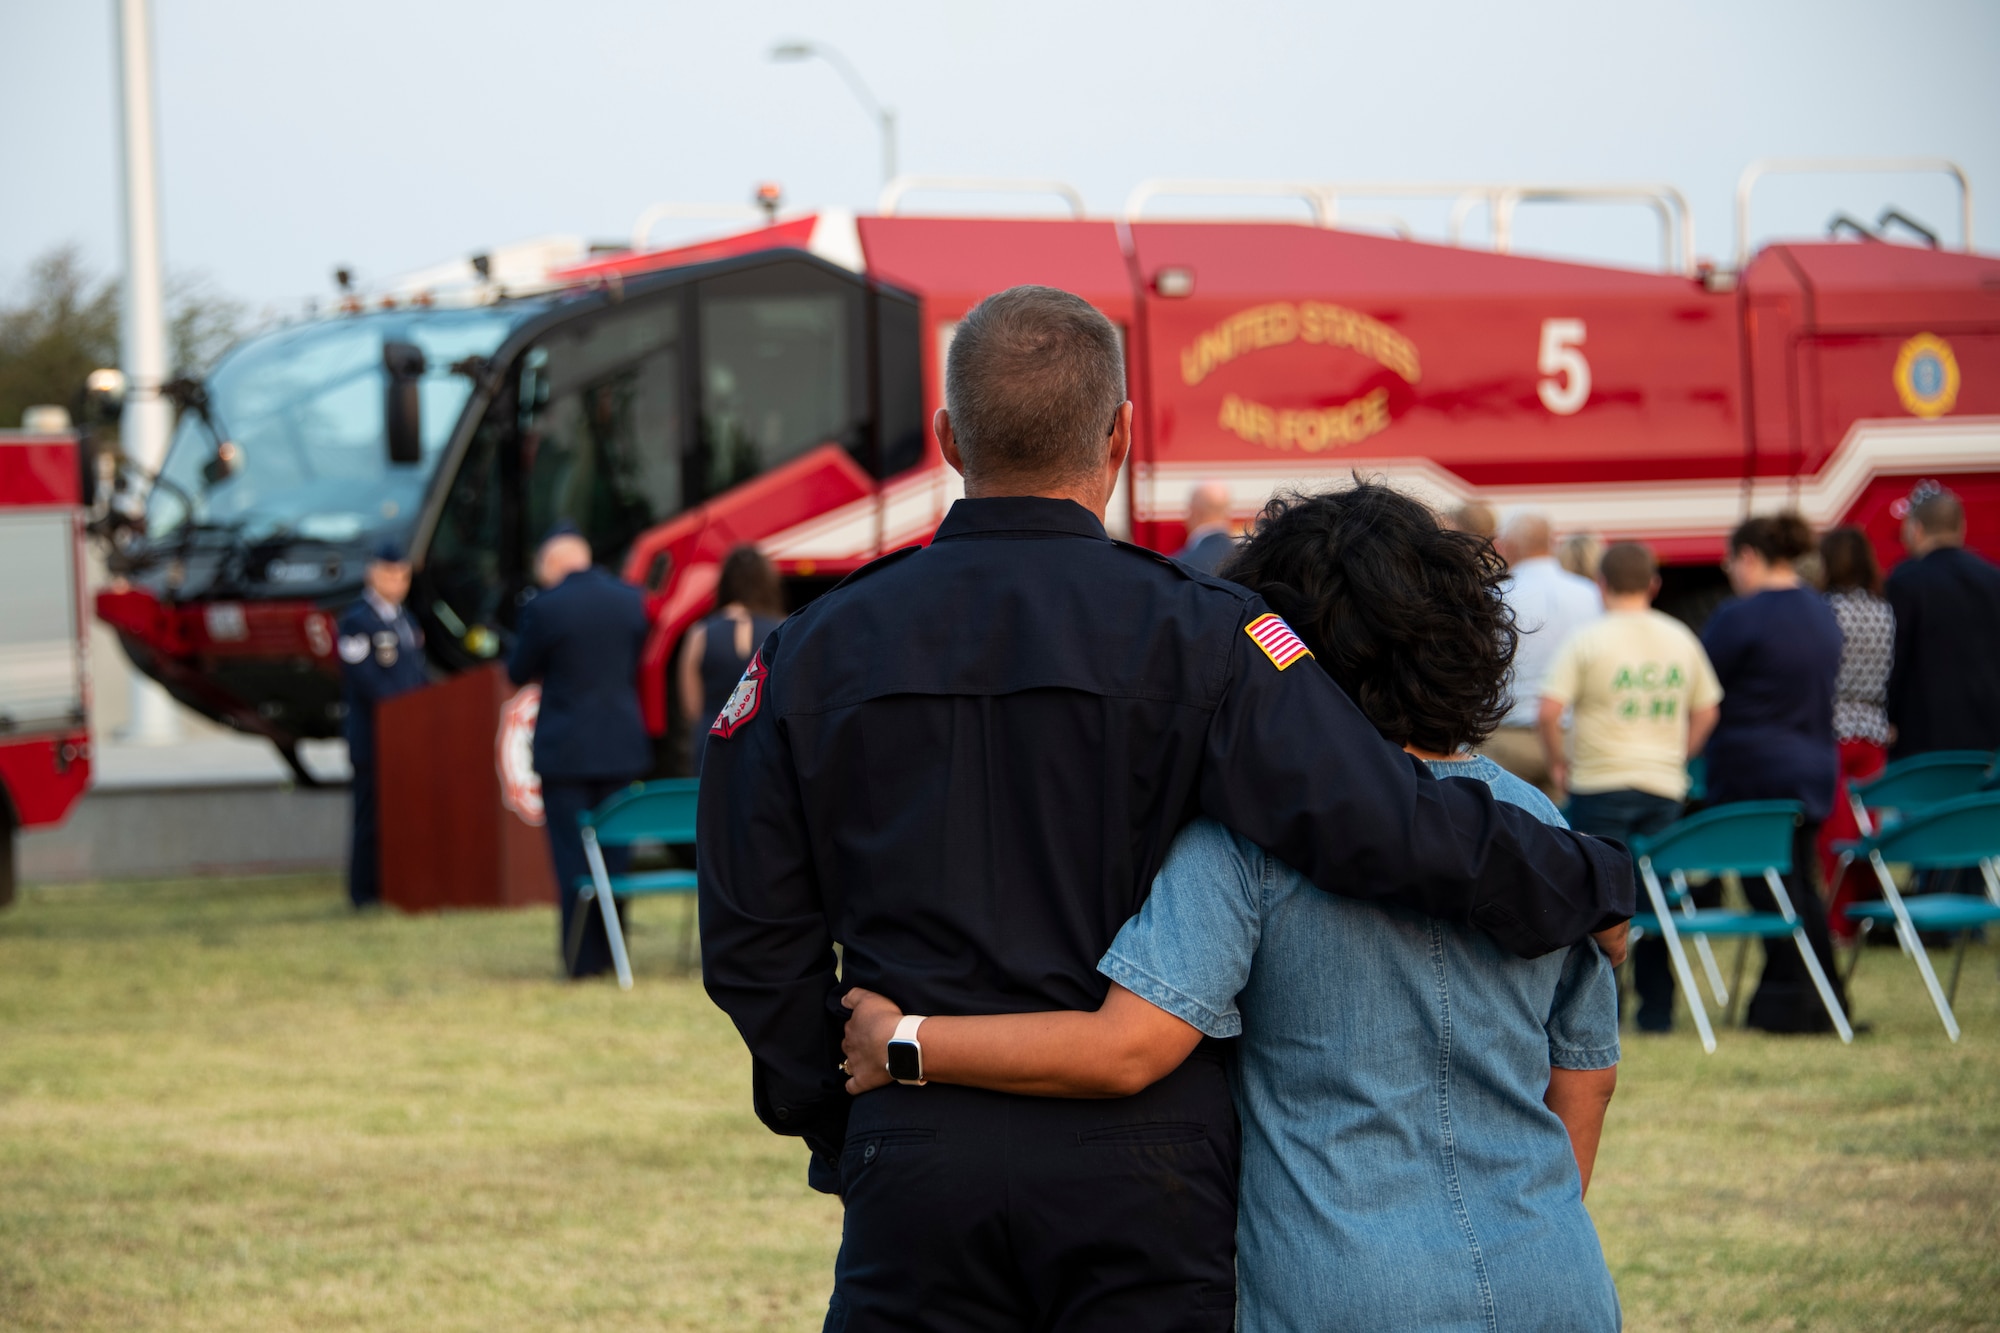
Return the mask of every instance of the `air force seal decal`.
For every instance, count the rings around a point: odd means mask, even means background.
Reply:
[[[764,682],[768,674],[760,651],[753,658],[732,694],[709,730],[712,736],[728,738],[755,716],[759,710]]]

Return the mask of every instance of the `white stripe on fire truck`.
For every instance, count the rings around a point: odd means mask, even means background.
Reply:
[[[1316,489],[1339,483],[1352,471],[1379,476],[1428,503],[1446,508],[1476,497],[1497,507],[1532,506],[1546,512],[1559,529],[1592,531],[1608,536],[1707,536],[1724,534],[1747,513],[1790,505],[1818,527],[1843,518],[1874,478],[1992,470],[2000,456],[2000,417],[1934,421],[1876,420],[1856,422],[1818,473],[1801,478],[1759,477],[1748,487],[1738,478],[1608,483],[1473,486],[1431,459],[1345,457],[1321,470],[1305,469],[1295,462],[1209,464],[1186,462],[1138,467],[1134,478],[1135,507],[1140,520],[1169,521],[1183,517],[1193,488],[1208,480],[1222,481],[1232,489],[1232,511],[1240,517],[1253,516],[1274,491],[1288,487]]]

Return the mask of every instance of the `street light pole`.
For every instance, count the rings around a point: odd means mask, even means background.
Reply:
[[[150,475],[159,471],[166,455],[170,422],[168,404],[159,391],[168,374],[158,214],[157,159],[154,130],[153,62],[148,0],[117,0],[126,246],[123,301],[121,358],[127,385],[121,428],[122,450]],[[173,704],[161,687],[137,671],[132,674],[127,739],[149,744],[173,740],[179,731]]]
[[[884,184],[895,179],[897,173],[896,112],[882,105],[855,68],[838,49],[824,43],[805,41],[788,41],[774,46],[769,54],[772,61],[781,62],[820,59],[832,66],[848,85],[865,110],[877,121],[880,133]]]

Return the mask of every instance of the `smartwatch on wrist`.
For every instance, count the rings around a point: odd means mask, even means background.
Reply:
[[[917,1037],[917,1030],[927,1016],[905,1015],[900,1020],[887,1046],[887,1070],[893,1080],[906,1085],[920,1086],[926,1082],[923,1071],[922,1049]]]

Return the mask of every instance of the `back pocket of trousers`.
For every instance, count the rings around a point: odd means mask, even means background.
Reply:
[[[844,1146],[841,1159],[841,1172],[844,1192],[857,1176],[887,1157],[934,1144],[938,1138],[936,1129],[912,1127],[880,1129],[851,1137]]]

